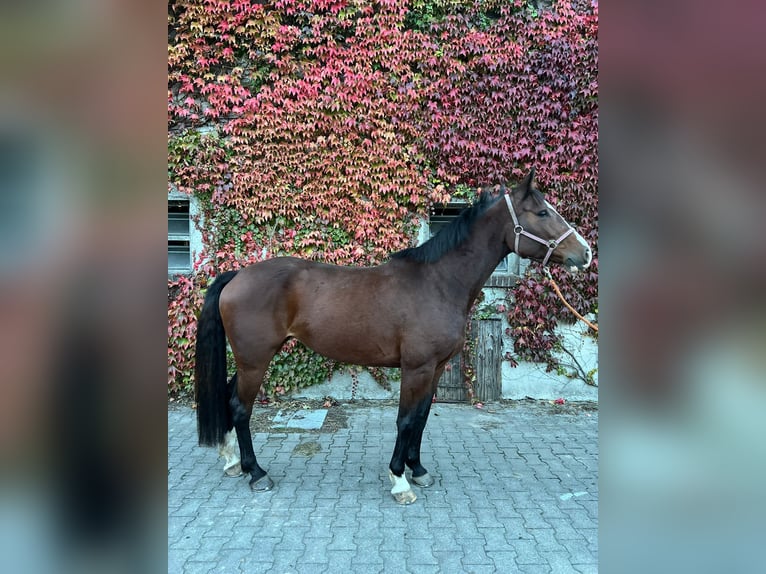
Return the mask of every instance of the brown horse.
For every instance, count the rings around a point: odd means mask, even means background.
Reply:
[[[464,329],[472,304],[495,267],[513,250],[521,257],[583,268],[591,263],[591,250],[583,238],[568,225],[533,185],[533,170],[522,183],[508,192],[503,185],[496,197],[485,191],[474,205],[464,210],[456,220],[423,245],[398,252],[378,267],[358,268],[322,264],[290,257],[279,257],[220,275],[208,290],[198,322],[195,377],[200,445],[221,445],[231,474],[250,473],[253,490],[270,490],[274,484],[255,459],[249,425],[253,406],[271,358],[291,336],[315,351],[337,361],[364,366],[401,367],[401,388],[397,422],[397,437],[389,468],[393,495],[398,503],[408,504],[417,499],[404,475],[405,465],[411,469],[413,483],[425,487],[434,482],[420,461],[421,440],[437,384],[448,361],[463,348]],[[226,383],[226,337],[236,361],[236,375]],[[238,441],[241,460],[231,452]]]

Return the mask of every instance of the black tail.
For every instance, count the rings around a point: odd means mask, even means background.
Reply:
[[[227,386],[226,337],[219,309],[219,300],[222,289],[236,276],[237,271],[229,271],[218,276],[207,291],[197,325],[197,338],[195,354],[195,397],[197,404],[197,412],[199,444],[203,446],[216,446],[222,443],[226,432],[231,429],[231,418],[229,414],[229,406],[230,392]]]

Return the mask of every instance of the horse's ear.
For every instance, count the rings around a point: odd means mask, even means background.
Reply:
[[[536,168],[532,167],[527,175],[521,183],[520,187],[523,191],[525,196],[529,194],[533,186],[535,175],[535,169]]]

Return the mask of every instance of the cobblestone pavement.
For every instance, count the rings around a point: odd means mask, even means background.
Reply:
[[[168,573],[382,573],[540,573],[597,572],[598,412],[589,408],[557,408],[552,405],[524,401],[486,405],[482,410],[465,405],[435,403],[423,438],[422,461],[436,481],[429,489],[413,487],[419,499],[410,506],[399,506],[391,498],[387,467],[395,440],[396,406],[340,404],[346,424],[334,431],[255,432],[253,436],[257,459],[276,483],[273,492],[251,493],[245,478],[226,478],[216,449],[197,447],[195,411],[181,406],[168,411]],[[256,412],[254,417],[272,417],[273,411]]]

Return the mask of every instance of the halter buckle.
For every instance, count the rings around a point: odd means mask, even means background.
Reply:
[[[514,226],[514,232],[516,235],[520,235],[524,230],[522,226],[518,224]]]

